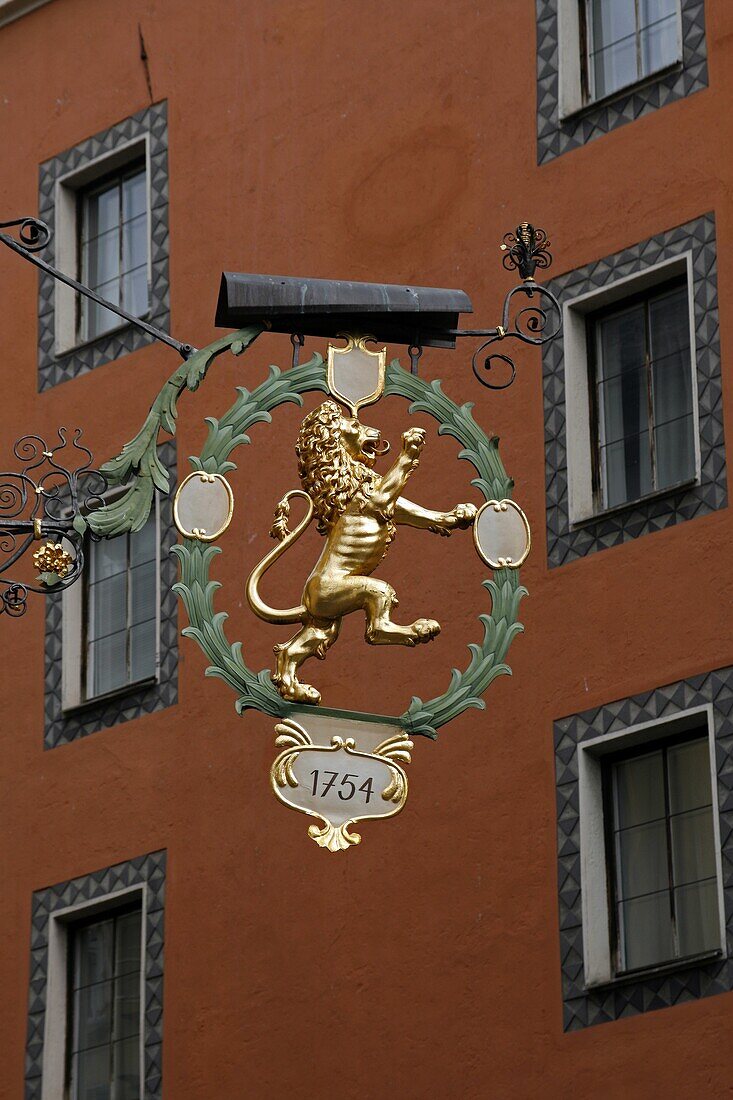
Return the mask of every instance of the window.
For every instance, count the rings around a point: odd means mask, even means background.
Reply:
[[[690,958],[720,949],[719,905],[708,737],[668,741],[652,748],[646,746],[606,762],[604,802],[606,821],[610,892],[612,901],[611,924],[615,973],[620,974]]]
[[[136,316],[144,316],[149,310],[148,265],[148,220],[147,175],[144,161],[140,161],[79,192],[79,222],[81,233],[79,253],[79,279],[102,297]],[[79,295],[78,343],[94,339],[124,323],[116,314]]]
[[[685,278],[663,288],[656,288],[590,317],[588,345],[591,360],[592,416],[595,422],[594,489],[597,510],[615,507],[692,480],[696,474],[695,431],[687,283]]]
[[[587,45],[585,63],[586,98],[593,100],[604,98],[623,88],[636,83],[681,60],[679,0],[585,0],[585,7],[580,18],[585,18]]]
[[[84,655],[84,697],[93,699],[155,677],[158,624],[158,543],[156,512],[154,508],[141,531],[89,544],[84,603],[85,632]]]
[[[68,1017],[66,1075],[68,1100],[138,1100],[141,1094],[141,905],[71,926],[69,941]]]
[[[56,267],[93,287],[104,297],[166,332],[169,328],[168,148],[166,103],[160,101],[97,133],[88,136],[39,165],[39,215],[54,233],[43,257]],[[130,353],[150,343],[154,337],[80,296],[76,291],[42,272],[40,277],[38,363],[41,392]]]

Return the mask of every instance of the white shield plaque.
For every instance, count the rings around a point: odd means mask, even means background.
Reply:
[[[356,416],[360,407],[376,402],[381,397],[384,387],[386,360],[386,347],[378,351],[370,351],[365,344],[375,338],[368,336],[356,336],[345,334],[341,337],[347,341],[347,346],[343,348],[328,347],[328,383],[331,394],[351,409],[352,416]]]

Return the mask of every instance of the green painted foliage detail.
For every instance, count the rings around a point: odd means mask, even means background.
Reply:
[[[482,696],[496,676],[512,673],[504,658],[514,637],[524,629],[518,620],[519,603],[526,590],[520,586],[517,570],[500,570],[483,585],[491,595],[491,613],[478,616],[483,627],[483,641],[469,645],[471,659],[465,671],[454,669],[446,692],[426,702],[416,697],[399,720],[410,733],[435,738],[440,727],[470,708],[485,708]],[[219,549],[187,540],[174,550],[181,563],[181,581],[175,586],[186,607],[190,624],[182,633],[195,639],[211,662],[206,674],[223,678],[239,695],[237,711],[253,708],[281,718],[294,708],[280,697],[271,682],[269,668],[254,674],[244,663],[241,643],[229,644],[224,633],[225,613],[214,611],[213,596],[220,585],[208,579],[210,564]],[[229,457],[236,447],[250,442],[247,432],[257,422],[270,422],[272,409],[286,401],[302,404],[301,394],[315,390],[328,392],[324,364],[319,355],[307,363],[285,372],[271,366],[268,379],[251,392],[240,387],[235,405],[221,419],[207,418],[208,434],[201,456],[190,458],[194,469],[223,473],[236,467]],[[473,419],[471,403],[458,406],[443,394],[439,381],[428,383],[404,370],[396,360],[388,365],[385,394],[400,396],[410,401],[410,413],[425,412],[439,422],[439,433],[453,436],[463,445],[459,457],[472,463],[478,476],[471,481],[487,500],[509,497],[513,483],[502,466],[496,438],[488,438]]]
[[[158,436],[162,430],[172,435],[176,433],[177,402],[184,390],[195,391],[203,380],[214,360],[225,351],[230,350],[237,355],[242,353],[263,330],[258,324],[228,335],[197,351],[173,373],[159,392],[141,429],[135,437],[124,446],[121,454],[105,463],[101,470],[111,486],[127,484],[127,489],[113,502],[89,514],[87,521],[90,528],[98,535],[110,537],[129,531],[138,531],[143,527],[149,515],[155,490],[168,494],[170,487],[169,475],[158,456]]]

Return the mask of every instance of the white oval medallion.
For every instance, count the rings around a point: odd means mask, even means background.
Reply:
[[[474,522],[474,540],[477,551],[484,562],[493,569],[506,568],[517,569],[523,564],[529,553],[531,545],[531,535],[528,521],[520,507],[510,499],[499,501],[493,500],[486,502],[480,509]]]
[[[214,541],[227,529],[231,521],[234,503],[233,492],[227,480],[221,475],[196,471],[187,476],[177,489],[174,500],[174,521],[177,529],[185,537],[207,542]]]

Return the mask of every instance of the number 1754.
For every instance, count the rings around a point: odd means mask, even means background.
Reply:
[[[353,781],[360,777],[355,774],[324,770],[322,780],[320,770],[316,769],[310,773],[313,779],[312,792],[313,796],[325,797],[335,785],[337,789],[338,797],[345,801],[351,800],[358,791],[364,794],[367,805],[373,793],[373,781],[371,777],[367,778],[358,788]],[[340,783],[336,782],[340,779]]]

